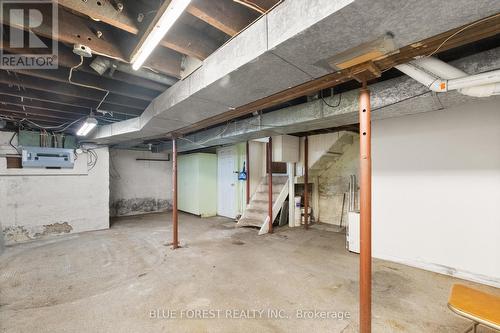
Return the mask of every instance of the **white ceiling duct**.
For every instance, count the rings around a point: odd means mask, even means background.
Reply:
[[[396,66],[396,68],[426,86],[431,90],[437,92],[443,92],[455,90],[465,95],[476,97],[486,97],[500,94],[500,70],[496,70],[478,74],[470,75],[455,67],[433,57],[427,57],[413,61],[409,63]]]

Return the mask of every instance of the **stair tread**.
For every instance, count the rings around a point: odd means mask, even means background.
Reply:
[[[264,221],[264,220],[261,221],[256,219],[248,218],[243,217],[238,221],[237,226],[253,226],[260,227],[263,225]]]

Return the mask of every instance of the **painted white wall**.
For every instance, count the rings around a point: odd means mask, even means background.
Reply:
[[[149,151],[144,151],[117,149],[110,149],[110,207],[112,216],[120,216],[141,214],[151,212],[159,212],[171,209],[172,191],[172,161],[139,161],[136,159],[169,159],[169,153],[153,153]]]
[[[81,154],[76,161],[75,170],[85,170],[85,174],[79,171],[75,174],[57,174],[57,170],[31,169],[37,174],[27,175],[21,172],[17,175],[9,169],[10,174],[6,175],[6,164],[4,155],[0,156],[0,224],[7,244],[33,239],[55,234],[80,232],[94,230],[105,229],[109,227],[109,157],[107,148],[101,148],[94,150],[98,155],[98,162],[92,170],[87,170],[87,154]],[[13,133],[0,132],[0,150],[2,154],[9,153],[17,153],[7,143]]]
[[[500,286],[500,109],[493,103],[479,103],[447,110],[383,120],[373,122],[373,246],[374,256],[493,285]]]

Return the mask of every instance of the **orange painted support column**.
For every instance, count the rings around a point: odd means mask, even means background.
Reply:
[[[177,187],[177,141],[175,137],[172,140],[172,198],[172,212],[173,234],[173,239],[172,243],[173,249],[177,249],[179,247],[178,240],[178,210]]]
[[[308,136],[305,137],[304,146],[304,211],[305,209],[304,215],[305,229],[309,229],[309,186],[308,171],[309,167],[308,162]]]
[[[372,174],[371,151],[371,115],[370,92],[366,87],[366,82],[360,92],[359,101],[360,142],[360,333],[371,333],[372,278],[371,229],[371,178]]]
[[[246,185],[246,204],[248,205],[250,202],[250,160],[249,162],[250,154],[250,150],[249,152],[250,144],[248,140],[246,143],[246,170],[247,174]]]
[[[268,165],[268,207],[269,227],[269,233],[273,233],[273,197],[272,170],[272,162],[273,158],[272,149],[272,137],[269,137],[269,140],[267,146],[268,159],[267,157]]]

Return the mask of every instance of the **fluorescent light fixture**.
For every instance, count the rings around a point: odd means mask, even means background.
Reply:
[[[166,9],[148,35],[133,57],[132,62],[132,68],[137,71],[143,64],[164,37],[168,31],[174,24],[187,7],[192,0],[172,0]]]
[[[77,132],[76,136],[85,136],[89,134],[94,128],[98,123],[96,119],[92,117],[88,117],[82,125]]]

